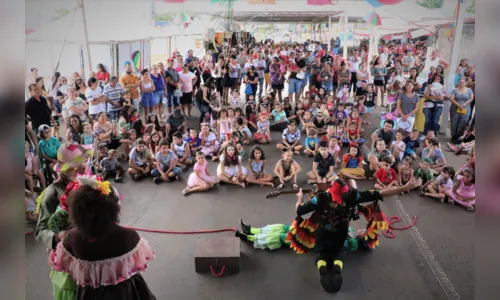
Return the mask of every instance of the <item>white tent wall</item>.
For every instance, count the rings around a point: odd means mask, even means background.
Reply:
[[[73,72],[81,73],[80,58],[80,45],[69,43],[65,44],[63,52],[63,42],[59,42],[47,43],[26,41],[26,65],[28,70],[34,67],[38,68],[40,76],[50,79],[53,75],[55,69],[59,60],[58,71],[64,76],[71,77]],[[110,73],[113,65],[112,61],[110,45],[90,45],[90,48],[94,72],[98,63],[102,63]],[[86,47],[83,47],[85,73],[79,75],[87,78],[90,70],[87,60],[87,52]]]

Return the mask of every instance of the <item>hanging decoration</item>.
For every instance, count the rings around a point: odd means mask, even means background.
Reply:
[[[248,4],[276,4],[276,0],[248,0]]]
[[[142,66],[141,53],[140,51],[134,51],[131,55],[131,59],[132,63],[136,70],[137,71],[138,71],[142,70]]]
[[[379,15],[377,13],[373,12],[363,18],[366,22],[366,23],[374,26],[378,26],[382,25],[381,19]]]
[[[375,8],[380,7],[386,5],[393,5],[401,3],[404,0],[366,0],[371,6]]]
[[[461,3],[462,2],[459,2],[455,10],[454,18],[454,22],[449,24],[448,26],[449,28],[445,33],[445,35],[450,43],[454,34],[455,28],[458,23],[458,19]]]
[[[173,20],[173,24],[179,25],[183,25],[184,27],[188,27],[189,23],[190,23],[191,19],[186,13],[182,12],[181,12],[177,14],[176,14]]]
[[[307,0],[307,4],[310,5],[334,5],[334,0]]]

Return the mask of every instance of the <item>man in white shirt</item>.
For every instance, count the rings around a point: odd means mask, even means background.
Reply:
[[[106,103],[107,99],[105,95],[102,94],[102,90],[98,85],[98,80],[94,77],[88,78],[88,88],[85,93],[85,95],[89,104],[89,115],[95,120],[97,119],[97,115],[101,112],[106,112]]]
[[[405,55],[402,62],[403,66],[405,72],[409,72],[411,68],[413,68],[415,64],[415,58],[413,57],[412,50],[410,47],[408,50],[405,50]]]
[[[387,64],[389,55],[389,49],[386,47],[383,48],[383,52],[384,53],[380,54],[380,58],[382,59],[384,65]]]
[[[261,57],[265,54],[261,55],[259,52],[257,59],[255,60],[254,61],[254,65],[257,71],[259,78],[258,76],[259,85],[258,96],[260,100],[262,93],[262,92],[264,88],[264,72],[266,68],[266,63],[264,59]]]
[[[104,86],[103,93],[108,99],[107,108],[107,113],[110,119],[110,120],[118,120],[118,114],[121,108],[121,105],[119,101],[121,97],[122,87],[118,81],[117,76],[112,76],[110,82]]]

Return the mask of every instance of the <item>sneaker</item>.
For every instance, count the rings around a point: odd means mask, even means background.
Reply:
[[[153,181],[155,184],[159,184],[163,181],[161,177],[155,177],[154,179],[153,177]]]
[[[426,138],[425,134],[424,136],[423,134],[420,138],[420,141],[424,141]]]

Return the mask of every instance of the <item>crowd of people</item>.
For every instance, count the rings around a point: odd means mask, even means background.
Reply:
[[[289,44],[274,44],[270,39],[259,43],[252,40],[233,46],[229,45],[198,59],[190,49],[185,57],[177,51],[168,59],[165,66],[160,62],[135,73],[130,62],[125,62],[125,72],[119,77],[110,75],[102,64],[85,81],[76,71],[69,79],[56,72],[49,87],[33,67],[28,89],[31,96],[25,104],[25,169],[27,218],[38,221],[36,237],[64,256],[68,250],[80,259],[100,260],[124,254],[114,247],[101,257],[78,251],[93,245],[84,245],[51,230],[47,224],[59,205],[59,197],[65,194],[66,185],[75,180],[77,173],[98,174],[103,181],[112,180],[117,183],[145,180],[158,184],[179,180],[188,169],[194,167],[181,194],[207,191],[222,183],[245,187],[252,184],[283,189],[286,184],[299,191],[299,177],[305,176],[309,184],[328,183],[338,178],[373,181],[374,188],[381,191],[397,186],[403,186],[416,177],[421,179],[420,195],[458,204],[473,212],[475,207],[475,150],[474,109],[475,70],[465,59],[459,63],[454,90],[447,95],[443,76],[448,64],[434,50],[426,61],[426,48],[422,43],[390,44],[379,46],[379,55],[369,61],[366,57],[366,49],[350,49],[347,59],[339,57],[335,41],[329,49],[314,41]],[[150,257],[148,245],[131,232],[122,231],[100,217],[96,217],[119,239],[132,242],[125,247],[133,256],[139,244]],[[96,186],[101,186],[101,181],[93,179],[90,189],[83,189],[80,196],[90,203],[92,196],[106,197],[104,202],[114,223],[118,196],[107,193],[95,195]],[[438,136],[444,101],[451,101],[450,116],[451,143],[442,144]],[[469,153],[468,162],[458,170],[447,164],[443,151],[445,146],[455,153]],[[267,162],[264,144],[273,144],[282,157],[276,162]],[[91,220],[82,218],[77,221],[77,228],[91,230],[85,236],[98,235]],[[311,157],[310,165],[299,164],[293,157],[300,155]],[[422,133],[414,126],[419,113],[425,118]],[[94,209],[82,205],[73,206],[73,215]],[[207,159],[219,162],[215,173],[208,169]],[[76,230],[67,236],[80,236],[83,232]],[[372,133],[368,132],[373,121],[377,130]],[[279,132],[279,140],[272,139],[272,132]],[[370,149],[367,155],[360,150],[366,146]],[[56,272],[64,269],[54,262]],[[420,76],[425,66],[429,67],[425,75]],[[199,110],[199,120],[192,116]],[[64,279],[53,277],[53,283]],[[84,273],[78,279],[87,280]],[[107,243],[98,246],[105,250]],[[97,286],[106,284],[92,282]]]

